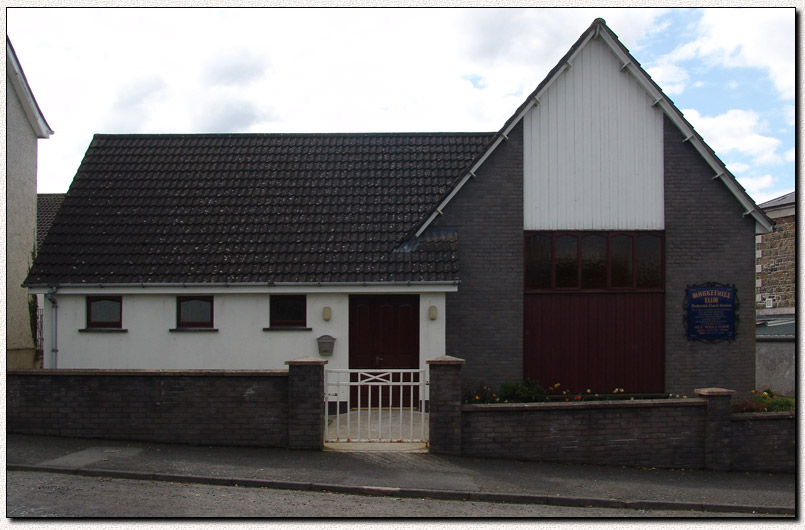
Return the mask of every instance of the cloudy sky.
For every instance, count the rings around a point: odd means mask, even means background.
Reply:
[[[750,9],[581,9],[245,9],[196,9],[44,8],[6,8],[6,29],[41,108],[55,135],[39,142],[39,193],[66,192],[94,133],[497,131],[596,17],[602,17],[759,203],[794,190],[795,16],[794,8]]]

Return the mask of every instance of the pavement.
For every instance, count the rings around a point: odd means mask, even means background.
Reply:
[[[320,452],[269,448],[221,447],[6,434],[6,470],[11,471],[35,471],[127,479],[269,488],[303,491],[334,492],[361,495],[404,497],[644,510],[665,510],[696,511],[797,516],[797,474],[645,468],[560,464],[449,456],[430,454],[422,444],[332,444]]]

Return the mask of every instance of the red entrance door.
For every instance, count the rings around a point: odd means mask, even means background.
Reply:
[[[349,368],[373,371],[388,369],[419,369],[419,295],[350,295],[349,338]],[[373,387],[372,406],[381,405],[387,407],[390,393],[395,406],[399,404],[399,392],[380,391],[383,385]],[[364,389],[360,399],[361,407],[368,407],[369,399],[368,390]],[[353,393],[353,406],[357,406],[357,394]],[[409,402],[409,395],[404,395],[403,401]]]

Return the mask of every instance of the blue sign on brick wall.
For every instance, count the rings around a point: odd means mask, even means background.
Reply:
[[[734,339],[736,327],[736,310],[737,306],[736,291],[734,285],[725,285],[714,283],[688,286],[685,303],[688,339],[711,340]]]

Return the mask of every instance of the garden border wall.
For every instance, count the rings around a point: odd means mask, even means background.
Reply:
[[[715,388],[697,389],[697,398],[623,401],[465,405],[461,404],[461,359],[445,356],[427,361],[430,368],[430,451],[439,454],[588,464],[754,471],[795,472],[797,451],[795,412],[730,414],[731,390]],[[324,360],[304,358],[286,362],[289,370],[263,371],[24,370],[7,372],[7,432],[14,433],[197,444],[322,449],[326,419],[324,395]]]
[[[460,372],[463,360],[451,357],[442,357],[430,364],[430,378],[453,392],[437,392],[431,388],[431,426],[438,425],[438,430],[431,429],[431,452],[474,457],[485,457],[583,464],[644,466],[662,468],[703,468],[717,470],[772,471],[794,472],[796,468],[796,426],[794,413],[730,414],[730,402],[735,391],[717,388],[696,389],[696,398],[555,403],[485,404],[461,405]],[[434,437],[439,433],[446,433],[451,443],[440,443]],[[444,405],[435,400],[447,400]]]
[[[736,468],[744,471],[795,472],[797,463],[796,426],[796,417],[794,412],[778,412],[774,413],[765,412],[761,413],[744,413],[732,415],[732,447],[733,463]]]
[[[478,457],[500,457],[565,463],[624,465],[672,468],[703,468],[705,457],[703,443],[707,402],[703,399],[673,400],[605,401],[598,402],[467,405],[462,406],[462,455]]]
[[[323,366],[327,361],[305,358],[287,362],[289,370],[243,371],[197,370],[181,371],[113,370],[24,370],[7,372],[7,432],[89,438],[138,440],[206,445],[256,446],[319,449],[323,446],[324,410]]]

